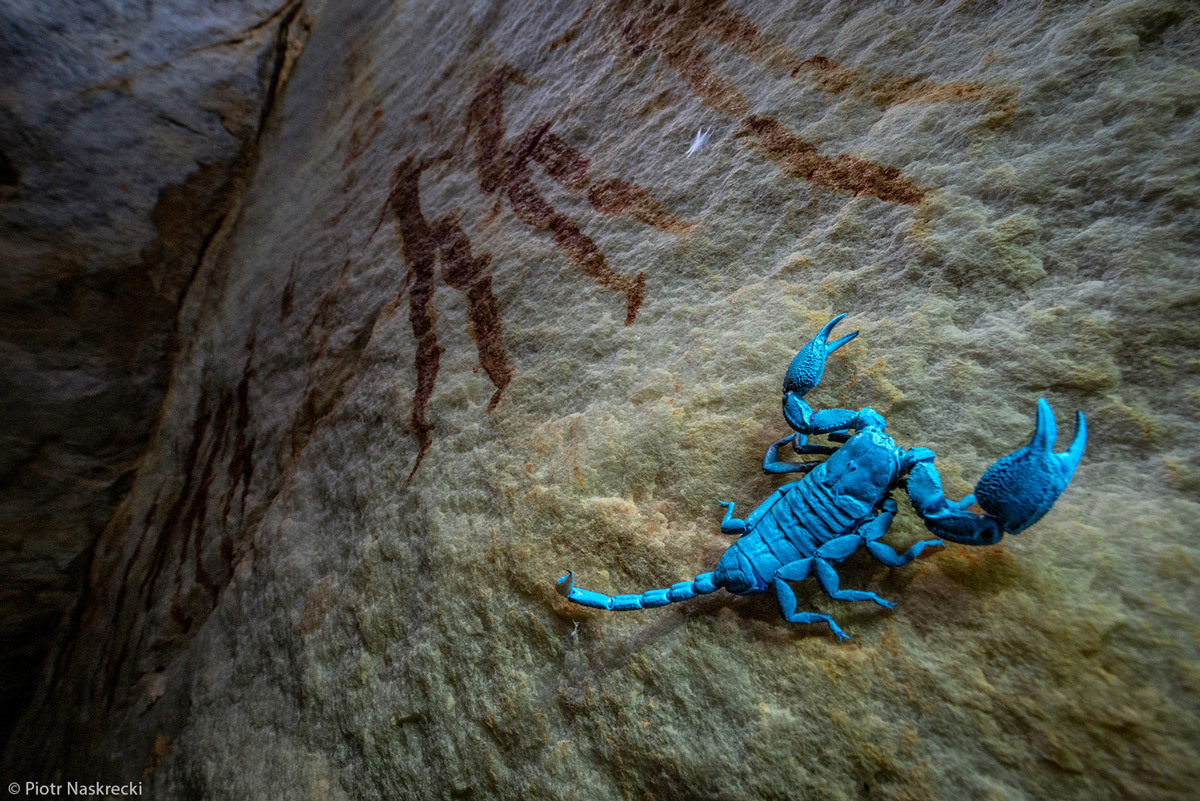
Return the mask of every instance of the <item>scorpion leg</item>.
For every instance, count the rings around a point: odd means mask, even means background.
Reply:
[[[877,541],[886,534],[897,511],[897,506],[894,500],[889,498],[883,502],[883,511],[859,527],[857,531],[862,537],[869,552],[884,564],[893,567],[899,567],[913,560],[927,547],[938,547],[943,544],[941,540],[932,540],[920,541],[909,548],[903,555],[898,554],[890,545]]]
[[[836,623],[830,615],[810,612],[796,612],[797,602],[794,593],[787,582],[803,580],[809,576],[814,559],[808,558],[795,561],[782,566],[775,574],[773,580],[777,599],[782,616],[789,622],[810,624],[823,622],[827,624],[831,631],[839,640],[850,638]]]
[[[944,544],[942,540],[930,540],[917,542],[901,555],[893,547],[874,540],[866,542],[867,550],[882,563],[891,567],[901,567],[914,559],[927,547],[938,547]]]
[[[872,601],[879,605],[889,609],[894,607],[895,603],[882,598],[873,593],[865,591],[839,589],[839,577],[831,564],[823,559],[819,558],[813,560],[818,582],[827,595],[833,599],[845,601]],[[854,535],[849,535],[860,542],[860,538]],[[844,538],[838,538],[825,545],[832,543]]]
[[[733,517],[733,511],[735,506],[735,502],[726,502],[718,500],[718,504],[726,507],[726,512],[721,523],[721,529],[722,533],[731,534],[743,534],[747,526],[745,520],[738,519]]]
[[[796,481],[784,485],[775,491],[769,499],[761,504],[744,520],[733,518],[734,503],[717,500],[720,505],[725,506],[727,510],[721,525],[721,532],[729,534],[741,534],[750,529],[765,515],[792,489],[800,482]]]
[[[798,433],[782,438],[768,447],[763,462],[763,470],[767,473],[780,474],[782,473],[808,471],[821,462],[817,461],[797,462],[787,462],[779,459],[778,452],[780,447],[790,442],[794,451],[798,454],[815,454],[830,455],[838,449],[829,446],[813,445],[806,444],[806,437]]]

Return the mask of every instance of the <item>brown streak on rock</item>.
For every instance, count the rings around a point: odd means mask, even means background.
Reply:
[[[658,52],[681,77],[695,95],[711,107],[735,117],[743,117],[750,107],[733,84],[714,71],[703,51],[703,38],[710,37],[769,67],[788,71],[792,77],[805,77],[824,92],[839,93],[847,90],[880,106],[910,102],[961,102],[973,100],[1009,101],[1015,94],[1014,87],[976,82],[937,83],[914,76],[897,75],[873,78],[862,68],[847,68],[820,54],[800,62],[799,57],[756,27],[749,19],[727,8],[723,2],[676,2],[665,4],[620,0],[607,5],[631,54],[636,58],[648,51]]]
[[[746,114],[749,109],[749,104],[733,84],[713,70],[707,59],[690,45],[671,46],[665,53],[668,62],[680,75],[694,94],[704,102],[718,111],[736,117]]]
[[[442,262],[442,276],[449,286],[467,293],[469,323],[473,332],[481,364],[496,388],[488,404],[489,412],[498,404],[513,374],[502,344],[502,323],[491,287],[490,255],[473,256],[468,237],[452,216],[431,223],[426,220],[420,208],[419,178],[429,164],[410,157],[399,165],[394,175],[389,199],[408,272],[406,282],[409,298],[410,322],[417,345],[414,364],[417,374],[417,385],[410,417],[411,426],[418,440],[419,452],[409,479],[414,475],[431,443],[430,426],[424,415],[436,382],[441,352],[433,325],[434,313],[432,305],[434,265],[440,255]],[[490,148],[485,148],[480,159],[492,159]],[[494,168],[502,173],[506,168],[497,161]],[[481,121],[482,129],[487,129],[491,123]]]
[[[127,592],[133,583],[133,569],[139,564],[142,550],[149,538],[149,533],[159,509],[159,497],[156,495],[144,517],[142,529],[131,557],[125,565],[117,594],[116,600],[109,612],[109,630],[122,631],[118,626],[119,619],[126,608],[125,600]],[[103,670],[96,671],[97,678],[104,677],[103,686],[110,687],[115,686],[120,669],[126,659],[132,635],[127,634],[123,637],[110,639],[104,646],[102,663],[107,669],[107,673]],[[137,611],[136,604],[132,610],[132,618],[136,621]],[[125,629],[125,632],[132,630],[133,620]],[[69,645],[72,650],[76,644],[73,639]],[[114,649],[118,649],[116,655],[112,656]],[[62,671],[61,663],[56,670]],[[90,583],[97,584],[94,577]],[[94,600],[89,598],[89,605]],[[67,661],[64,656],[63,665]]]
[[[601,287],[625,293],[627,309],[626,326],[633,322],[644,298],[645,274],[628,277],[613,270],[596,244],[582,232],[576,221],[555,211],[532,183],[529,173],[529,162],[543,159],[554,167],[565,180],[577,181],[585,179],[586,163],[580,161],[581,157],[556,138],[546,145],[549,123],[535,123],[528,128],[514,146],[502,148],[503,128],[502,90],[509,80],[520,83],[521,73],[506,64],[481,81],[471,105],[468,130],[477,129],[476,151],[479,159],[479,183],[485,194],[495,193],[508,199],[518,218],[536,228],[551,231],[555,245],[562,251],[569,261]]]
[[[114,620],[125,614],[130,615],[129,625],[141,614],[150,612],[158,598],[157,589],[169,563],[174,563],[173,588],[168,609],[172,622],[185,634],[205,619],[215,606],[232,573],[232,543],[224,532],[218,545],[219,569],[215,575],[205,561],[204,538],[208,516],[210,488],[217,475],[216,462],[225,453],[231,420],[235,424],[234,453],[226,473],[230,480],[221,523],[224,530],[237,481],[242,483],[243,513],[246,490],[253,475],[252,451],[253,441],[247,444],[246,434],[249,424],[248,382],[253,374],[249,359],[236,393],[222,392],[215,413],[208,410],[208,391],[202,393],[191,442],[184,460],[183,483],[174,501],[163,516],[137,594],[138,602],[127,610],[125,584],[118,593],[114,610]],[[155,521],[158,504],[157,499],[146,516],[142,534],[126,569],[127,576],[132,576],[141,564],[141,555]],[[125,638],[108,667],[108,673],[115,682],[133,646],[131,634]],[[189,562],[194,589],[203,590],[203,598],[187,590]],[[254,332],[247,341],[247,350],[253,350]],[[171,556],[177,542],[179,550],[176,558]]]
[[[213,416],[208,407],[208,392],[205,388],[201,392],[197,415],[192,427],[192,438],[184,459],[183,470],[183,482],[179,492],[163,517],[149,555],[150,564],[139,572],[142,547],[149,539],[157,508],[157,500],[146,518],[145,524],[132,558],[126,566],[125,575],[113,612],[114,625],[127,611],[130,618],[124,625],[113,629],[122,632],[121,643],[108,667],[109,686],[115,686],[124,665],[133,649],[134,624],[140,614],[147,613],[153,608],[158,581],[167,564],[169,554],[186,508],[192,497],[193,485],[197,483],[196,471]],[[127,586],[138,572],[142,575],[134,603],[127,610],[125,600]],[[191,623],[178,617],[172,600],[172,616],[180,626]],[[185,558],[181,550],[180,562]],[[110,696],[109,703],[113,701],[115,696]]]
[[[425,409],[435,384],[441,353],[433,326],[432,305],[433,282],[437,243],[420,209],[419,178],[426,166],[410,156],[396,168],[389,194],[389,203],[394,215],[405,264],[409,267],[406,280],[409,296],[409,319],[417,345],[414,364],[417,375],[417,386],[410,415],[410,423],[418,442],[418,455],[409,476],[411,480],[431,444],[430,427],[425,418]]]
[[[505,131],[503,121],[502,95],[504,86],[509,83],[525,84],[524,76],[517,69],[505,64],[479,83],[469,107],[467,125],[467,135],[476,134],[476,155],[478,163],[478,179],[484,194],[492,194],[500,188],[505,172],[505,160],[502,145]]]
[[[114,629],[132,632],[138,616],[151,610],[158,599],[157,589],[170,561],[175,562],[173,588],[168,610],[172,621],[184,635],[203,622],[215,607],[232,574],[233,542],[226,529],[233,495],[241,484],[242,514],[244,519],[246,493],[253,476],[253,438],[247,438],[249,423],[249,382],[254,374],[249,356],[236,392],[223,391],[215,413],[208,410],[208,390],[203,392],[184,464],[184,481],[176,498],[161,521],[143,581],[137,591],[139,602],[126,609],[126,591],[136,570],[142,565],[141,554],[156,520],[159,503],[157,497],[146,514],[141,535],[125,570],[126,578],[118,592],[113,611]],[[217,476],[216,463],[226,452],[231,422],[234,429],[233,453],[226,471],[228,479],[221,523],[221,541],[217,544],[219,561],[214,572],[206,562],[205,537],[212,483]],[[115,684],[133,646],[131,633],[124,638],[115,656],[107,665],[110,684]],[[252,329],[245,346],[249,355],[253,353],[255,334]],[[191,565],[192,592],[187,590],[189,560]],[[176,542],[180,543],[177,559],[170,557]],[[129,617],[119,629],[115,623],[125,614]],[[160,640],[170,636],[160,632]]]
[[[377,101],[371,105],[372,110],[369,118],[362,117],[364,109],[360,109],[353,123],[348,151],[342,165],[343,169],[363,154],[371,143],[382,130],[382,116],[383,112],[381,103]]]
[[[455,219],[447,218],[439,222],[433,229],[442,258],[442,276],[448,285],[458,290],[468,292],[468,319],[472,326],[480,361],[496,389],[488,405],[489,412],[497,405],[505,388],[511,379],[513,372],[507,361],[501,338],[501,321],[491,287],[492,279],[488,271],[491,258],[488,254],[472,258],[469,240]]]
[[[744,120],[738,134],[752,136],[752,141],[787,175],[813,184],[856,195],[870,195],[889,202],[917,205],[924,197],[924,191],[903,176],[899,169],[843,154],[835,158],[819,153],[814,145],[792,134],[776,120],[752,115]]]
[[[357,374],[360,358],[370,340],[377,319],[392,303],[382,304],[375,313],[358,322],[348,341],[339,338],[334,345],[334,335],[343,331],[338,311],[339,298],[352,286],[351,260],[347,258],[343,263],[334,286],[323,293],[304,333],[308,351],[305,395],[291,426],[291,455],[294,463],[315,429],[337,406],[344,396],[352,378]]]
[[[193,424],[193,436],[184,461],[184,482],[177,497],[167,511],[159,530],[157,539],[151,555],[151,564],[145,572],[139,590],[139,595],[145,610],[149,611],[153,604],[153,595],[152,590],[165,563],[171,542],[171,536],[176,529],[185,506],[190,496],[197,464],[200,458],[200,450],[205,438],[212,416],[208,409],[208,394],[202,390],[199,410],[196,420]]]
[[[184,513],[179,520],[183,535],[180,558],[176,566],[173,595],[170,607],[171,616],[184,632],[189,631],[199,615],[201,622],[216,602],[220,585],[210,574],[204,563],[203,536],[208,513],[208,501],[209,489],[215,477],[215,461],[224,449],[225,436],[228,429],[232,400],[228,392],[223,392],[215,414],[209,448],[201,474]],[[198,600],[185,611],[183,604],[185,578],[184,572],[189,550],[189,542],[193,555],[194,569],[193,576],[195,583],[207,591],[211,597],[211,605]],[[153,590],[147,599],[148,604],[154,600]]]
[[[618,216],[627,212],[636,219],[657,229],[672,233],[679,233],[695,225],[669,213],[649,191],[634,183],[612,179],[589,185],[589,160],[579,152],[548,131],[548,124],[543,124],[530,132],[536,132],[531,146],[517,149],[523,155],[527,153],[544,168],[549,176],[568,189],[587,189],[589,202],[599,212],[607,216]]]
[[[827,92],[836,94],[846,90],[852,85],[856,76],[853,71],[822,55],[817,55],[808,59],[792,71],[792,77],[808,76],[814,85]]]
[[[583,23],[593,10],[593,6],[589,4],[578,18],[561,34],[549,43],[548,50],[552,52],[559,47],[570,44],[578,35]]]
[[[619,0],[608,5],[630,55],[637,59],[648,51],[657,53],[678,73],[695,95],[712,108],[735,117],[745,116],[750,106],[734,84],[714,70],[704,52],[704,38],[710,38],[730,46],[752,59],[778,69],[789,71],[798,68],[798,59],[779,43],[761,31],[746,17],[728,9],[721,2],[678,2],[667,4],[639,2],[635,0]]]
[[[980,82],[955,81],[946,83],[921,82],[898,93],[894,102],[898,104],[910,102],[930,103],[935,102],[962,102],[978,100],[990,100],[1010,96],[1015,92],[1007,87],[999,87]]]
[[[735,117],[744,117],[742,131],[757,134],[761,146],[786,174],[823,186],[907,204],[919,203],[924,193],[894,169],[848,155],[832,158],[819,154],[813,146],[788,133],[776,121],[747,114],[750,106],[731,82],[712,67],[703,49],[703,37],[710,37],[769,67],[787,69],[793,77],[805,76],[823,91],[834,93],[850,91],[881,106],[909,102],[963,102],[982,99],[998,103],[1001,109],[984,122],[985,127],[1001,127],[1013,117],[1015,87],[974,82],[935,83],[912,76],[892,76],[872,80],[862,70],[844,67],[821,54],[802,62],[790,51],[760,31],[747,18],[727,8],[723,2],[691,2],[649,3],[636,0],[616,0],[605,5],[630,55],[635,59],[650,51],[658,55],[682,78],[692,93],[708,106]]]
[[[535,228],[551,230],[555,245],[562,251],[569,261],[597,284],[605,288],[625,293],[627,300],[626,326],[633,322],[644,298],[645,274],[640,273],[632,278],[612,270],[598,246],[580,230],[574,220],[555,211],[527,179],[509,187],[508,198],[519,219]]]
[[[532,156],[543,168],[550,177],[568,189],[585,189],[588,183],[589,160],[577,150],[569,146],[554,134],[546,133],[540,140]]]
[[[239,523],[243,526],[243,535],[245,535],[245,510],[248,491],[254,475],[254,465],[253,458],[256,439],[248,434],[250,421],[249,382],[256,372],[251,366],[251,359],[248,355],[236,392],[235,438],[232,455],[227,466],[227,487],[222,513],[222,531],[221,558],[231,572],[236,549],[229,533],[228,519],[231,511],[233,497],[240,483]],[[247,345],[247,350],[253,350],[253,334]]]
[[[1017,93],[1016,88],[1009,85],[959,81],[943,83],[923,80],[915,76],[895,75],[872,79],[864,69],[846,67],[822,55],[810,57],[791,72],[793,77],[806,77],[821,90],[834,94],[848,91],[879,106],[896,105],[911,102],[963,102],[979,100],[1000,102],[1011,101]]]
[[[295,284],[297,269],[297,261],[293,260],[289,273],[289,277],[282,293],[280,307],[280,323],[286,321],[291,314],[293,309],[293,304]]]
[[[671,233],[680,233],[689,229],[696,225],[669,213],[652,194],[636,184],[615,179],[611,179],[592,185],[588,192],[588,200],[597,211],[607,216],[617,216],[626,212],[641,222],[663,231]]]

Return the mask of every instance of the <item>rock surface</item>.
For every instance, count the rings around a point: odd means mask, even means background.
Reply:
[[[95,547],[88,586],[5,759],[5,776],[146,780],[146,796],[241,798],[1190,798],[1200,777],[1200,639],[1194,522],[1200,510],[1200,346],[1197,230],[1200,19],[1186,2],[981,4],[603,3],[552,12],[543,6],[307,2],[297,12],[310,34],[257,142],[257,161],[189,284],[178,319],[178,348],[158,424],[129,490]],[[1064,429],[1074,408],[1089,414],[1089,448],[1071,486],[1041,523],[990,548],[947,547],[897,571],[851,558],[842,580],[900,603],[893,612],[828,601],[804,584],[801,605],[834,614],[853,640],[781,621],[770,597],[711,596],[663,609],[615,615],[566,606],[552,583],[567,567],[590,589],[618,592],[660,587],[710,568],[724,547],[717,497],[750,508],[780,483],[758,469],[765,447],[784,433],[778,386],[791,356],[823,322],[843,310],[862,335],[832,358],[814,404],[879,409],[900,444],[934,448],[949,494],[963,496],[990,462],[1027,441],[1037,397],[1049,398]],[[905,546],[924,532],[905,504],[888,541]],[[686,156],[697,128],[713,128],[708,148]]]
[[[83,585],[92,546],[130,485],[164,396],[175,348],[175,317],[197,264],[225,219],[282,75],[294,3],[258,0],[202,11],[193,3],[14,2],[0,10],[0,262],[0,554],[0,740],[23,707],[57,622]]]

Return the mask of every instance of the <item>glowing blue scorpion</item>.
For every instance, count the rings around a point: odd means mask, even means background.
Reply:
[[[1005,532],[1017,534],[1041,518],[1065,489],[1082,457],[1086,440],[1085,416],[1078,411],[1074,438],[1065,452],[1053,452],[1057,433],[1053,412],[1045,399],[1039,399],[1035,433],[1028,445],[998,460],[986,470],[972,493],[956,503],[945,499],[931,449],[919,447],[902,450],[884,430],[887,422],[876,410],[812,409],[802,397],[819,384],[828,355],[857,336],[857,331],[828,343],[829,335],[844,314],[828,322],[792,360],[783,382],[783,415],[795,433],[772,443],[766,451],[762,468],[769,473],[805,472],[805,477],[785,484],[743,520],[733,517],[734,503],[717,501],[726,508],[720,531],[741,536],[723,554],[714,570],[665,588],[635,594],[611,596],[574,587],[572,572],[557,580],[557,590],[573,603],[601,609],[627,610],[661,606],[722,589],[742,595],[761,593],[773,585],[782,616],[792,623],[826,623],[839,640],[848,637],[828,614],[796,611],[796,598],[788,583],[814,576],[827,596],[841,601],[871,601],[890,609],[896,604],[867,591],[841,589],[834,566],[862,547],[886,565],[897,568],[913,560],[927,547],[941,546],[942,539],[918,542],[901,555],[882,541],[898,510],[890,492],[902,483],[914,508],[932,534],[967,546],[997,543]],[[788,443],[797,454],[826,454],[824,461],[780,461],[779,448]],[[823,434],[841,446],[808,445],[807,436]],[[976,502],[985,511],[982,515],[967,509]]]

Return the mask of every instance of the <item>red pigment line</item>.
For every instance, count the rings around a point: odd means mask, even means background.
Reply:
[[[902,175],[901,170],[844,154],[832,157],[819,153],[814,145],[794,135],[774,119],[751,115],[743,121],[739,134],[752,136],[755,144],[787,175],[813,184],[856,195],[870,195],[886,201],[914,205],[923,200],[925,192]]]

